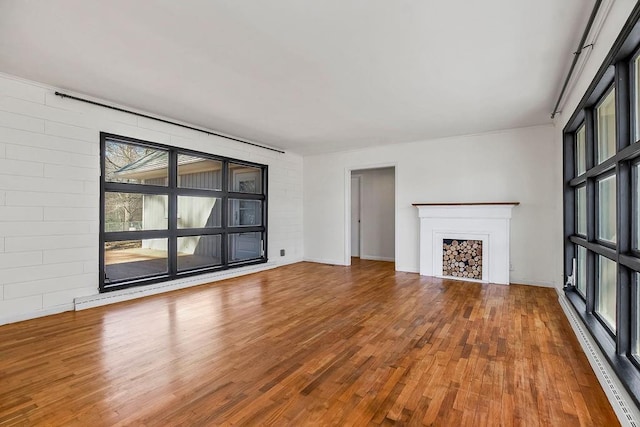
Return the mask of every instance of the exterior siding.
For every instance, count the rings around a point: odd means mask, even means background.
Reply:
[[[218,172],[209,171],[203,172],[189,174],[179,175],[179,186],[187,188],[214,189],[220,189],[222,185],[221,180],[221,174]]]

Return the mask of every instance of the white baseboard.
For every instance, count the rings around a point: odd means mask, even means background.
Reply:
[[[344,260],[336,260],[326,259],[316,258],[306,257],[305,256],[304,261],[324,264],[335,265],[343,266],[345,265]]]
[[[508,284],[517,285],[532,286],[550,288],[558,288],[555,285],[547,282],[541,282],[522,280],[514,279],[510,279],[510,283]]]
[[[589,362],[622,426],[636,427],[640,427],[640,411],[634,404],[632,399],[611,368],[605,358],[600,349],[584,326],[582,322],[562,291],[557,289],[558,295],[558,300],[568,320],[576,335]]]
[[[268,262],[277,264],[276,267],[277,267],[294,264],[297,263],[302,262],[304,261],[302,257],[298,257],[294,258],[283,258],[277,262],[272,260]]]
[[[415,266],[403,266],[396,263],[396,267],[395,270],[401,272],[414,273],[418,273],[419,275],[419,267]]]
[[[0,317],[0,325],[19,322],[23,321],[51,315],[74,310],[74,304],[64,304],[51,307],[45,308],[41,310],[26,313],[22,313],[13,315]]]
[[[366,260],[385,261],[391,262],[395,262],[395,258],[393,257],[384,257],[372,255],[361,255],[360,258]]]
[[[292,259],[282,263],[270,262],[263,264],[259,264],[206,274],[193,276],[186,278],[144,286],[136,287],[105,293],[76,298],[75,301],[75,310],[78,311],[91,308],[144,297],[218,281],[267,270],[302,261],[297,259]]]
[[[556,288],[559,286],[557,283],[555,283],[543,280],[538,280],[529,278],[513,277],[511,274],[509,280],[511,284],[516,284],[529,285],[541,287]]]

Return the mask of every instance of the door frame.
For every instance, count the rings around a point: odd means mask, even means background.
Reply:
[[[359,246],[358,257],[361,257],[362,253],[362,240],[363,242],[362,233],[362,202],[363,198],[362,194],[363,180],[363,176],[358,174],[351,174],[351,180],[356,179],[358,183],[359,197],[359,206],[358,204],[359,212],[358,211],[359,219],[359,223],[358,246]],[[352,257],[351,252],[352,247],[350,246],[350,257]],[[351,246],[351,233],[350,235],[350,244]],[[350,197],[350,205],[352,199]],[[351,223],[351,215],[349,221]],[[350,227],[350,233],[352,231]]]
[[[398,241],[398,167],[397,162],[391,162],[387,163],[381,163],[346,167],[344,174],[344,192],[345,196],[344,205],[344,252],[343,265],[347,266],[351,266],[351,177],[353,172],[372,169],[390,168],[394,168],[394,240],[395,244],[394,253],[394,262],[397,267],[398,253],[399,248]]]

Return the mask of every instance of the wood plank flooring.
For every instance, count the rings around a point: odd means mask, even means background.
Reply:
[[[557,302],[555,290],[519,285],[503,286],[443,280],[394,271],[392,263],[356,260],[351,268],[301,263],[226,281],[86,311],[66,313],[0,327],[0,425],[78,425],[87,426],[147,425],[158,426],[197,425],[426,425],[451,426],[519,425],[524,426],[614,426],[617,420]]]

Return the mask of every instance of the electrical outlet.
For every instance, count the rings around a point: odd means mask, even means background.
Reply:
[[[280,252],[280,256],[285,256],[285,249],[281,249]]]
[[[514,271],[514,268],[512,263],[510,263],[509,268],[510,271]]]

